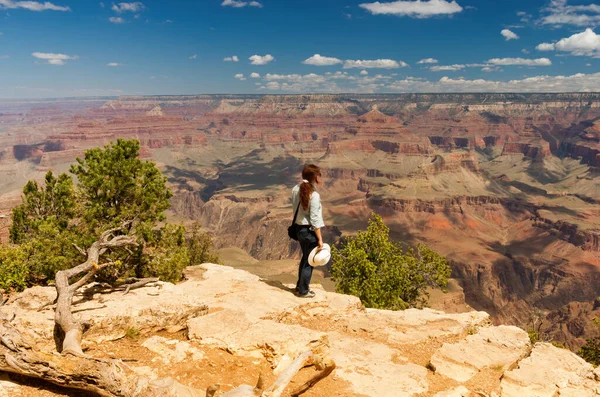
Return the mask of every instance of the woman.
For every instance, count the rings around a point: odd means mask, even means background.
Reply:
[[[323,248],[323,240],[321,230],[324,226],[320,196],[315,187],[323,182],[320,168],[312,164],[308,164],[303,168],[302,173],[303,181],[294,187],[292,191],[293,211],[299,210],[294,222],[299,226],[297,233],[298,238],[302,251],[302,258],[299,265],[298,278],[295,291],[296,296],[311,298],[315,296],[315,293],[309,289],[313,268],[309,265],[308,260],[309,254],[317,246],[319,251]]]

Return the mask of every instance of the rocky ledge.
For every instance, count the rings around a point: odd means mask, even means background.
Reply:
[[[316,346],[338,365],[328,380],[337,386],[336,393],[318,383],[307,395],[356,397],[441,396],[529,396],[596,396],[600,394],[600,372],[571,352],[546,343],[531,345],[527,333],[519,328],[510,326],[491,326],[486,312],[450,314],[428,309],[412,309],[399,312],[365,309],[355,297],[327,292],[315,285],[316,299],[295,298],[288,286],[264,280],[247,272],[212,263],[186,269],[186,282],[176,285],[160,282],[136,290],[99,293],[98,285],[91,285],[75,298],[74,313],[90,326],[84,338],[87,350],[123,338],[133,328],[144,337],[139,348],[157,355],[150,367],[140,367],[139,371],[148,377],[168,373],[170,365],[184,361],[190,368],[208,358],[204,350],[219,349],[239,360],[262,360],[269,363],[270,371],[276,374],[285,370],[298,354]],[[15,296],[2,309],[19,329],[46,343],[40,345],[41,350],[53,351],[53,312],[51,306],[43,306],[55,298],[55,290],[50,287],[35,287]],[[17,394],[20,387],[4,377],[0,383],[0,396]],[[184,329],[187,340],[173,336]],[[232,381],[223,373],[225,383]]]

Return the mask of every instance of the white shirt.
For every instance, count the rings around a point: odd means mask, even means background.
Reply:
[[[301,225],[311,225],[313,229],[319,229],[325,226],[322,215],[322,207],[319,193],[316,191],[316,187],[312,186],[315,188],[310,197],[308,210],[305,210],[300,204],[295,221],[296,224]],[[299,206],[299,198],[300,184],[297,184],[292,190],[293,214]]]

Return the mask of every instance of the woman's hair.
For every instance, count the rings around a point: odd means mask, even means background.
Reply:
[[[321,176],[321,171],[319,167],[313,164],[308,164],[303,167],[302,173],[302,178],[310,183],[302,182],[300,186],[300,202],[304,210],[308,210],[309,203],[311,194],[314,192],[314,188],[312,184],[316,181],[317,176]]]

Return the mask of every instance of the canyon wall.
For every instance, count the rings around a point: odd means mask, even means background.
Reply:
[[[447,256],[471,306],[491,313],[494,321],[529,327],[536,318],[544,318],[548,337],[563,341],[574,349],[595,332],[588,314],[585,321],[573,317],[597,311],[600,219],[600,94],[594,93],[545,94],[253,95],[222,95],[127,97],[74,101],[0,103],[0,180],[4,188],[0,196],[0,207],[9,210],[18,200],[20,191],[28,179],[40,179],[48,168],[61,172],[88,148],[100,146],[118,138],[140,139],[143,157],[154,161],[164,171],[175,194],[170,215],[174,221],[199,222],[214,235],[218,247],[237,246],[262,261],[298,256],[298,245],[288,239],[285,230],[291,219],[290,190],[299,180],[302,165],[311,161],[322,166],[325,183],[319,188],[324,201],[327,240],[332,243],[365,227],[371,212],[380,213],[390,227],[392,237],[408,244],[425,243]]]

